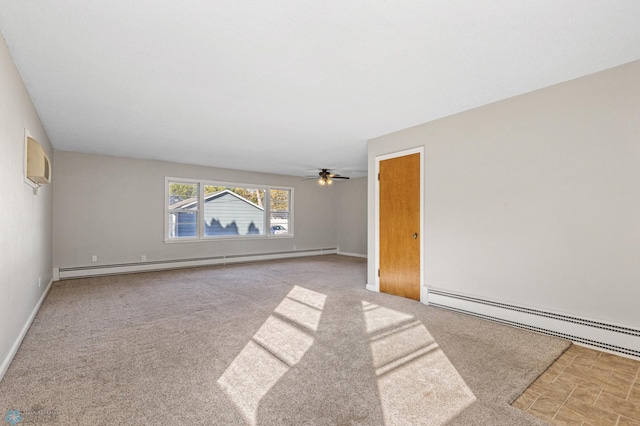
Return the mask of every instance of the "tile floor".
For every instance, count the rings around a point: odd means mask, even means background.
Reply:
[[[571,425],[594,426],[602,425],[623,426],[640,426],[640,361],[622,357],[579,346],[573,345],[541,375],[512,405],[554,425]]]

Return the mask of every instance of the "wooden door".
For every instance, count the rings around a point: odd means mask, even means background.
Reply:
[[[379,168],[379,222],[380,256],[379,273],[380,291],[420,301],[420,244],[421,238],[420,231],[420,153],[417,153],[380,161]]]

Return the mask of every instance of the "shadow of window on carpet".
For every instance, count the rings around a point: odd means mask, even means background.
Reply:
[[[218,384],[226,393],[249,424],[256,425],[258,408],[261,400],[269,391],[292,367],[298,363],[313,344],[315,340],[310,333],[317,332],[326,299],[326,295],[297,286],[291,290],[230,365],[218,380]]]
[[[444,425],[477,399],[422,322],[416,319],[411,315],[364,301],[361,301],[367,333],[369,333],[372,356],[384,418],[387,425],[404,424],[417,424]]]

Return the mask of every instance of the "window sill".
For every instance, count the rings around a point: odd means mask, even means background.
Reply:
[[[289,239],[294,238],[294,234],[287,234],[285,235],[268,235],[248,236],[218,237],[193,238],[175,239],[164,239],[164,243],[172,244],[177,243],[199,243],[206,242],[229,241],[235,241],[242,240],[240,241],[255,240],[270,240]]]

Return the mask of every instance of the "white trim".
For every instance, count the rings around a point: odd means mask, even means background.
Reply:
[[[30,138],[36,140],[32,135],[27,128],[24,128],[24,148],[23,155],[24,153],[23,160],[23,177],[24,183],[33,189],[35,195],[37,196],[38,190],[41,185],[34,182],[27,177],[28,173],[28,139]],[[49,172],[51,178],[51,169]]]
[[[182,238],[174,238],[163,242],[167,244],[196,243],[209,243],[219,241],[253,240],[276,239],[285,239],[289,238],[292,239],[296,237],[294,235],[284,234],[273,234],[268,236],[266,235],[244,235],[236,236],[238,235],[228,236],[206,236],[202,239]]]
[[[47,286],[26,322],[6,357],[0,366],[0,380],[1,382],[15,356],[35,317],[47,295],[54,281],[53,277],[49,282]]]
[[[337,248],[318,248],[320,249],[300,250],[283,252],[240,255],[223,255],[206,258],[182,259],[160,261],[154,262],[153,261],[136,263],[66,268],[59,268],[59,274],[60,278],[79,278],[106,275],[111,275],[164,270],[219,265],[281,259],[327,255],[332,254],[337,254]]]
[[[375,275],[375,284],[367,284],[367,289],[378,292],[380,291],[380,283],[378,273],[380,262],[380,253],[379,249],[380,245],[379,234],[380,221],[379,190],[380,192],[378,175],[380,171],[380,162],[388,159],[395,158],[418,153],[420,154],[420,228],[419,232],[420,238],[420,302],[424,304],[428,304],[428,289],[425,285],[424,260],[425,247],[424,228],[424,146],[414,148],[375,157],[375,173],[374,178],[375,182],[374,217],[375,238],[374,243],[375,263],[374,267]]]
[[[337,254],[340,255],[353,257],[364,258],[365,258],[366,260],[367,256],[366,254],[361,254],[348,252],[340,251],[338,248]]]
[[[640,329],[632,327],[570,314],[550,311],[545,309],[506,302],[502,302],[445,290],[431,288],[429,295],[429,303],[433,306],[440,307],[529,330],[559,337],[570,340],[575,343],[636,358],[640,358]]]

